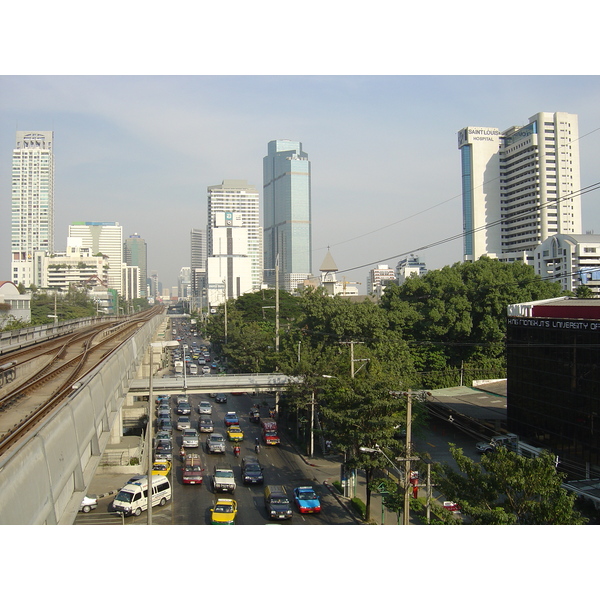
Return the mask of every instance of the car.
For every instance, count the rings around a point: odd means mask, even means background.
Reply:
[[[201,458],[198,454],[188,454],[186,457],[182,474],[182,482],[185,484],[201,484],[203,481],[203,474],[204,469],[202,465]]]
[[[285,487],[281,485],[266,485],[264,492],[264,498],[265,508],[270,519],[275,520],[287,520],[292,518],[293,514],[290,502],[287,495],[287,491]]]
[[[204,365],[202,368],[202,373],[206,375],[206,374],[210,374],[211,370],[209,366],[208,365]]]
[[[158,419],[158,430],[161,431],[169,431],[173,429],[173,423],[171,419],[169,418]]]
[[[210,433],[214,432],[214,425],[212,419],[204,416],[199,418],[199,424],[198,428],[201,433]]]
[[[172,433],[169,431],[160,431],[156,434],[155,439],[155,441],[158,446],[159,442],[164,440],[172,442]]]
[[[236,413],[234,412],[227,412],[224,418],[224,423],[226,427],[229,427],[233,425],[239,425],[239,419]]]
[[[319,497],[311,486],[300,486],[294,489],[294,500],[299,511],[301,514],[310,513],[317,513],[321,512],[321,507]]]
[[[225,394],[220,393],[216,395],[215,401],[218,403],[227,403],[227,398],[226,394]]]
[[[191,405],[187,402],[181,402],[177,404],[176,413],[179,415],[187,415],[191,414],[191,409],[192,411]]]
[[[227,432],[228,440],[232,442],[239,442],[244,440],[244,434],[241,428],[237,425],[233,425],[228,428]]]
[[[88,513],[93,509],[97,508],[98,504],[97,497],[93,495],[85,496],[82,501],[79,510],[81,512]]]
[[[253,483],[260,484],[264,483],[263,471],[258,459],[252,456],[247,456],[242,459],[242,480],[244,484],[249,484]]]
[[[171,441],[167,440],[162,440],[157,443],[155,454],[155,460],[161,460],[172,461],[173,457],[172,451],[173,451],[172,445]]]
[[[157,412],[157,418],[160,419],[170,418],[171,417],[171,413],[170,408],[160,408]]]
[[[186,415],[183,415],[178,418],[177,423],[177,429],[181,431],[191,428],[191,422],[190,417]]]
[[[232,499],[224,499],[220,498],[215,500],[213,507],[211,509],[211,524],[226,524],[231,525],[235,524],[235,520],[237,513],[237,502]]]
[[[199,446],[199,437],[197,432],[193,429],[190,428],[183,431],[182,442],[183,447],[188,448],[195,448]]]
[[[212,370],[213,369],[217,369],[218,368],[218,364],[217,363],[213,361],[210,366]]]
[[[213,492],[234,492],[236,488],[236,485],[233,468],[225,466],[215,466],[213,472],[212,482],[213,484]]]
[[[207,401],[200,401],[198,408],[199,415],[200,414],[207,415],[211,415],[212,413],[212,405]]]
[[[208,437],[206,441],[206,453],[225,453],[225,440],[222,434],[216,433],[211,433]]]
[[[164,460],[155,460],[152,467],[152,475],[162,475],[166,477],[168,476],[171,470],[172,464],[170,461]]]

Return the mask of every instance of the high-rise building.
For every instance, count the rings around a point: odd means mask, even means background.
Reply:
[[[375,268],[370,270],[367,279],[367,294],[375,294],[377,291],[381,292],[381,287],[385,288],[385,283],[396,279],[396,275],[394,269],[389,267],[388,265],[382,264],[384,265],[379,265]]]
[[[12,212],[11,225],[12,281],[17,285],[21,283],[26,286],[42,279],[42,272],[36,274],[34,265],[39,265],[40,261],[34,262],[34,253],[51,253],[54,249],[54,176],[53,131],[17,131],[12,161]]]
[[[550,236],[557,234],[581,234],[580,174],[577,115],[561,112],[552,113],[542,112],[530,117],[528,125],[511,127],[503,132],[493,127],[467,127],[458,132],[458,146],[461,151],[464,242],[464,260],[473,261],[484,255],[505,261],[523,260],[532,265],[534,249]]]
[[[211,227],[212,250],[207,260],[207,275],[208,303],[211,308],[220,304],[229,299],[235,299],[252,290],[252,261],[248,253],[248,229],[244,227],[242,215],[229,212],[216,212]]]
[[[263,251],[262,246],[263,242],[262,229],[260,223],[260,205],[259,194],[255,187],[249,184],[244,180],[224,180],[221,185],[209,186],[208,191],[207,250],[208,256],[214,256],[214,240],[213,236],[214,216],[218,213],[232,213],[240,220],[238,225],[247,229],[248,241],[247,253],[251,263],[251,289],[246,290],[242,293],[260,290],[263,280]]]
[[[206,302],[206,261],[207,257],[206,242],[206,231],[199,229],[192,229],[190,233],[190,246],[191,250],[190,263],[191,293],[191,298],[192,310],[202,310]]]
[[[127,266],[138,266],[140,282],[138,286],[139,290],[139,296],[144,298],[148,295],[146,282],[147,278],[147,244],[145,240],[140,237],[136,232],[125,239],[123,249],[124,257],[124,261]]]
[[[307,153],[303,152],[301,142],[286,140],[275,140],[268,143],[268,155],[263,159],[263,179],[264,257],[265,281],[274,287],[276,260],[279,255],[279,286],[292,293],[305,280],[311,278],[312,266],[311,216],[311,167]]]
[[[115,222],[73,222],[69,227],[69,237],[81,238],[83,246],[91,248],[94,255],[100,253],[105,256],[108,264],[107,275],[107,286],[122,294],[123,278],[123,247],[122,226]]]

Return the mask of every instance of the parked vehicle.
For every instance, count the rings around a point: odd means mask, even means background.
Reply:
[[[143,510],[147,510],[148,503],[147,499],[148,493],[148,487],[147,476],[144,476],[133,483],[126,484],[118,493],[115,497],[112,504],[114,509],[119,512],[123,512],[127,516],[132,515],[139,516]],[[163,506],[167,501],[171,499],[171,486],[167,477],[157,475],[152,477],[152,489],[151,498],[152,506],[159,505]]]
[[[96,496],[90,495],[92,496],[85,496],[82,501],[79,510],[81,512],[88,513],[93,509],[97,508],[98,502]]]

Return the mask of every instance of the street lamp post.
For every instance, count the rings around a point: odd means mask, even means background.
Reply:
[[[148,459],[147,470],[148,489],[147,492],[147,524],[152,526],[152,470],[153,462],[152,458],[153,450],[153,409],[154,405],[153,396],[153,348],[162,348],[180,345],[177,341],[166,341],[164,342],[155,342],[150,344],[149,400],[148,409],[147,439],[146,444],[146,451]]]

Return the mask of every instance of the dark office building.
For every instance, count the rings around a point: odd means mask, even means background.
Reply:
[[[600,478],[600,300],[580,299],[555,299],[509,307],[507,334],[507,415],[508,429],[527,441],[549,449],[559,456],[560,465],[572,478]]]

